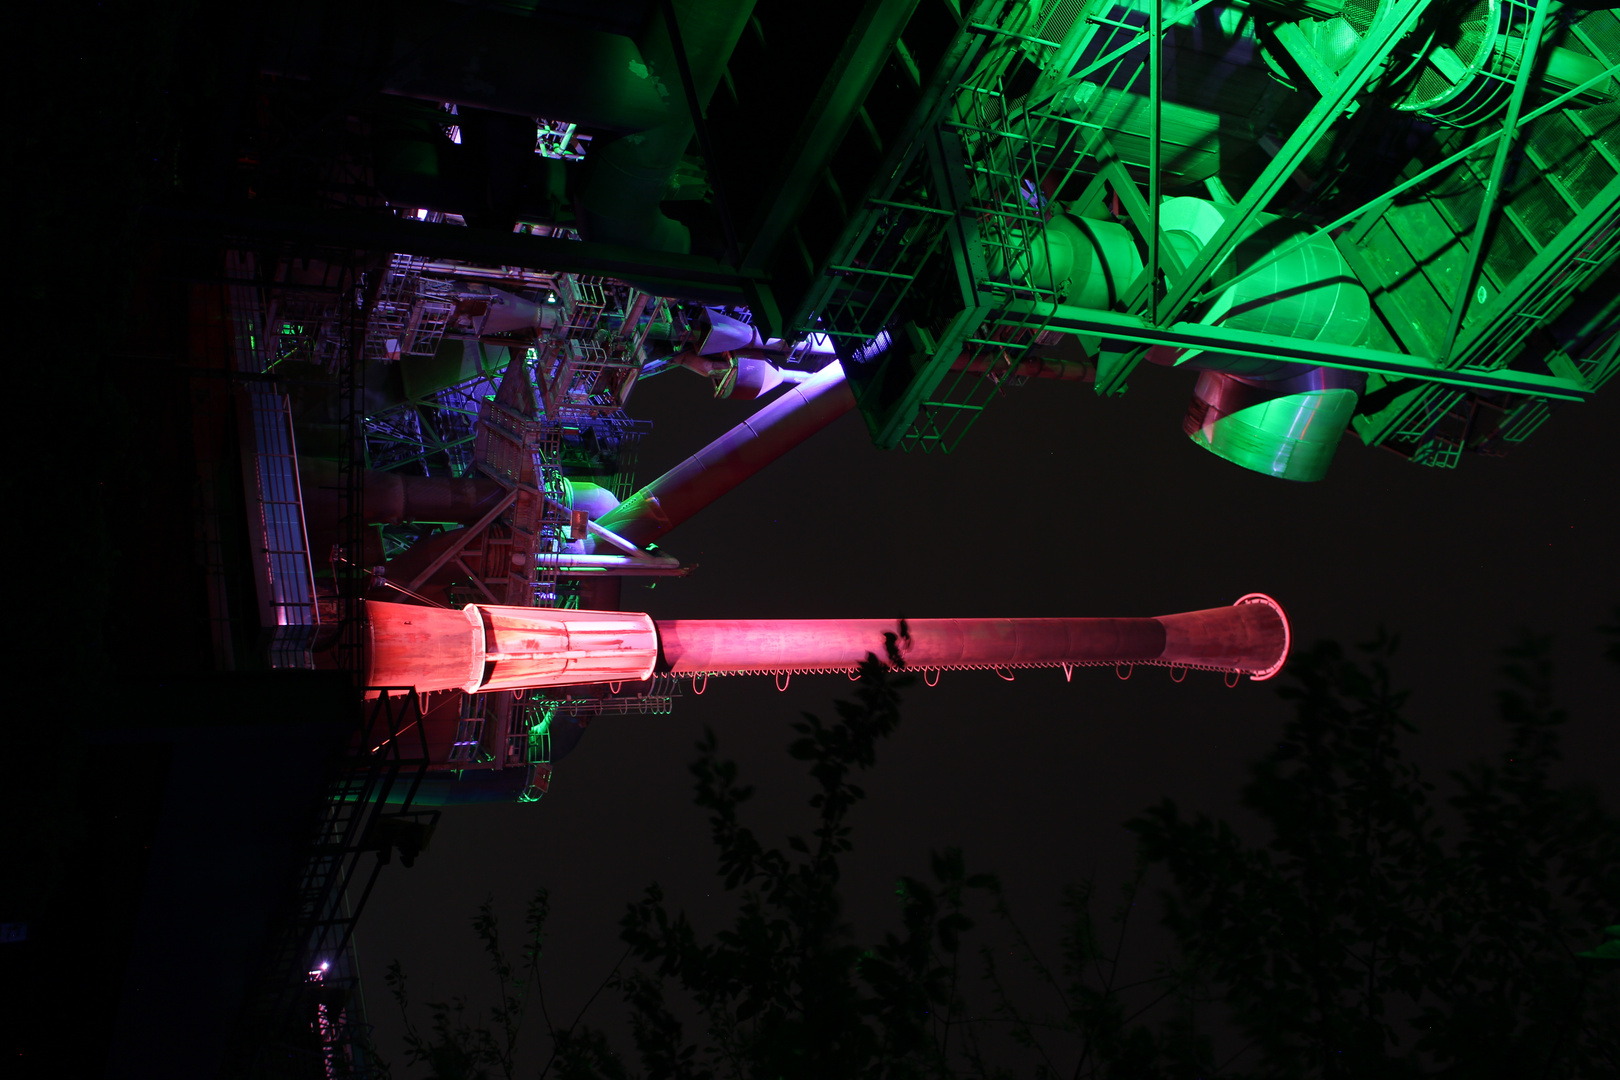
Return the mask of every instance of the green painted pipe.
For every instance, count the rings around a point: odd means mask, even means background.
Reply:
[[[1308,481],[1323,478],[1359,399],[1365,377],[1306,364],[1158,346],[1148,351],[1148,360],[1167,365],[1185,365],[1202,372],[1183,429],[1196,444],[1244,468],[1285,479]],[[1213,283],[1234,279],[1199,315],[1198,321],[1209,326],[1308,341],[1354,346],[1362,341],[1371,317],[1370,300],[1330,238],[1323,235],[1287,249],[1281,257],[1267,263],[1271,252],[1292,242],[1300,229],[1287,221],[1263,218],[1216,270]],[[1058,215],[1047,224],[1044,237],[1031,245],[1028,271],[1013,278],[1052,288],[1076,307],[1107,311],[1141,270],[1142,261],[1124,226]],[[1186,266],[1221,228],[1232,208],[1185,196],[1163,201],[1158,217],[1168,245]]]
[[[1015,282],[1031,284],[1040,289],[1053,289],[1063,301],[1082,307],[1108,310],[1120,299],[1142,268],[1142,259],[1128,230],[1118,223],[1079,218],[1057,213],[1046,225],[1043,236],[1030,244],[1028,256],[1017,255],[1011,276]]]
[[[1053,103],[1053,112],[1101,125],[1107,132],[1110,143],[1124,165],[1147,169],[1150,157],[1151,102],[1149,96],[1082,81],[1062,93]],[[1161,174],[1169,185],[1186,186],[1202,182],[1220,171],[1223,117],[1217,112],[1168,101],[1160,101]]]
[[[1280,394],[1223,372],[1202,371],[1184,421],[1184,430],[1194,443],[1241,467],[1281,479],[1308,482],[1323,479],[1358,401],[1357,390],[1347,386],[1325,386]]]

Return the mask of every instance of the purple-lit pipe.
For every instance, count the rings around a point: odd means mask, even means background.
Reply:
[[[644,545],[660,537],[854,407],[855,401],[839,364],[833,363],[811,378],[792,387],[750,417],[625,500],[599,523],[604,527],[633,542]]]
[[[599,523],[632,542],[644,545],[659,538],[856,406],[841,366],[836,361],[792,388],[750,417],[625,500]],[[1036,359],[1024,362],[1016,374],[1026,377],[1074,380],[1094,378],[1094,366],[1066,361]],[[974,370],[972,360],[963,357],[952,370]]]
[[[1230,607],[1148,618],[926,619],[908,622],[911,644],[898,643],[908,667],[927,670],[1019,668],[1125,664],[1151,664],[1239,672],[1259,681],[1276,675],[1286,659],[1291,640],[1287,620],[1279,604],[1260,594],[1249,594]],[[868,653],[885,656],[885,633],[897,629],[893,620],[856,619],[852,620],[658,620],[662,669],[678,675],[853,671]]]

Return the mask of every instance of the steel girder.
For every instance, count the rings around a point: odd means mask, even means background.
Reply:
[[[1150,305],[1159,324],[1176,321],[1254,223],[1259,214],[1281,189],[1317,142],[1346,111],[1370,79],[1381,69],[1393,48],[1411,24],[1425,9],[1431,0],[1400,0],[1372,27],[1354,57],[1341,72],[1331,91],[1318,101],[1254,183],[1246,191],[1224,223],[1169,290],[1164,302]],[[1118,393],[1142,356],[1141,348],[1122,354],[1107,354],[1100,358],[1096,387],[1098,394]]]
[[[1015,302],[998,315],[999,321],[1020,325],[1049,327],[1133,343],[1144,348],[1156,345],[1268,359],[1286,360],[1402,378],[1413,377],[1448,386],[1529,394],[1556,400],[1583,401],[1592,393],[1582,382],[1573,379],[1501,369],[1493,370],[1476,368],[1448,369],[1426,358],[1356,346],[1330,344],[1198,323],[1180,322],[1167,326],[1155,326],[1142,316],[1061,305]]]

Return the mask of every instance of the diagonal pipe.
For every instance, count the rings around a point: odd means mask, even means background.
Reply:
[[[808,379],[793,386],[763,408],[626,499],[601,519],[600,525],[641,546],[658,539],[855,407],[856,402],[839,363],[834,362]],[[1069,381],[1090,380],[1096,372],[1091,363],[1036,357],[1023,362],[1013,374],[1020,377]],[[964,353],[953,365],[952,370],[992,374],[987,360]]]
[[[805,381],[791,387],[777,399],[635,493],[601,519],[600,525],[642,547],[665,534],[856,406],[840,365],[835,362]]]

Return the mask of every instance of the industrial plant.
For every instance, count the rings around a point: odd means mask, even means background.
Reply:
[[[1053,382],[1083,383],[1108,400],[1149,379],[1186,385],[1181,438],[1278,484],[1330,482],[1334,455],[1392,453],[1429,470],[1513,452],[1567,403],[1586,401],[1620,368],[1620,13],[1604,8],[1536,0],[874,0],[832,7],[765,0],[420,0],[386,4],[270,3],[219,16],[221,122],[189,164],[206,196],[147,201],[141,225],[188,274],[187,363],[198,402],[196,518],[216,670],[346,672],[357,714],[300,887],[299,911],[251,1008],[265,1030],[292,1023],[327,1076],[357,1068],[340,997],[310,997],[299,984],[338,985],[355,916],[378,851],[415,858],[443,806],[489,800],[541,801],[594,717],[688,709],[715,677],[855,676],[868,655],[936,682],[943,673],[1048,667],[1076,680],[1156,664],[1178,677],[1266,680],[1282,670],[1291,644],[1285,596],[1185,597],[1185,612],[1005,612],[1001,619],[954,619],[948,602],[907,622],[865,610],[840,620],[655,619],[634,609],[625,580],[690,575],[676,529],[698,514],[853,410],[883,452],[975,455],[975,420]],[[626,410],[633,397],[697,378],[720,399],[761,402],[749,418],[658,478],[636,477],[637,447],[659,433]]]

